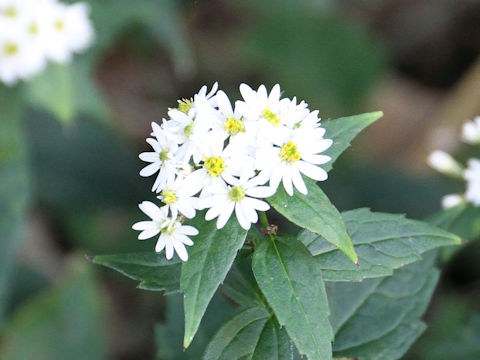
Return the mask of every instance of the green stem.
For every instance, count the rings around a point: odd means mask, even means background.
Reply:
[[[259,211],[259,219],[261,224],[264,231],[266,231],[269,226],[268,218],[267,217],[265,212],[261,211]]]

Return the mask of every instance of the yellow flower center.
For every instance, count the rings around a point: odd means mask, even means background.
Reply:
[[[159,156],[160,160],[162,163],[166,161],[168,159],[168,155],[169,149],[166,149],[161,152],[160,152]]]
[[[245,189],[241,186],[235,186],[230,189],[228,193],[229,198],[233,201],[236,202],[240,201],[245,198]]]
[[[218,177],[225,170],[226,166],[222,158],[217,156],[218,157],[206,157],[204,162],[204,166],[209,174],[214,177]]]
[[[3,47],[3,54],[6,56],[12,56],[18,53],[19,49],[18,45],[12,42],[6,42]]]
[[[270,110],[269,109],[265,109],[262,114],[265,119],[275,126],[279,125],[280,121],[280,118],[274,113]]]
[[[192,98],[188,99],[185,99],[185,98],[181,100],[177,100],[178,104],[178,110],[186,114],[188,114],[189,110],[193,107],[193,100]]]
[[[188,125],[184,128],[184,132],[185,136],[189,137],[193,132],[193,123],[192,123]]]
[[[17,15],[17,10],[12,6],[8,7],[3,10],[3,15],[6,17],[11,18],[15,18]]]
[[[163,202],[168,205],[175,203],[177,200],[178,199],[175,191],[166,189],[161,192],[161,196],[160,197]]]
[[[30,35],[34,35],[38,34],[39,28],[38,30],[38,26],[35,22],[31,22],[31,23],[28,29],[28,32]]]
[[[301,157],[296,145],[291,141],[290,141],[283,145],[280,152],[280,157],[285,161],[289,163],[293,163],[299,160],[300,160]]]
[[[230,117],[226,119],[224,126],[229,135],[233,136],[239,133],[240,132],[244,132],[244,126],[241,120],[239,120],[234,117]]]

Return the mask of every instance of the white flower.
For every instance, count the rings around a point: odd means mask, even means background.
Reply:
[[[467,168],[464,172],[464,177],[467,181],[467,188],[465,196],[466,200],[472,203],[476,206],[480,205],[480,159],[469,159],[467,164]]]
[[[478,116],[472,121],[468,121],[463,125],[462,130],[462,140],[467,143],[472,144],[480,144],[480,116]]]
[[[442,208],[447,209],[455,207],[465,202],[465,197],[459,194],[451,194],[444,196],[442,199]]]
[[[281,141],[276,141],[270,146],[266,146],[260,149],[257,153],[257,169],[261,170],[259,177],[263,182],[270,181],[270,186],[276,190],[280,182],[282,182],[286,192],[291,196],[293,195],[293,185],[301,194],[307,194],[308,192],[301,174],[318,181],[323,181],[327,179],[328,175],[326,171],[317,165],[325,164],[332,159],[328,156],[319,154],[329,148],[333,142],[331,139],[324,139],[325,129],[311,123],[289,131],[291,133]]]
[[[157,140],[150,138],[146,140],[152,147],[154,151],[141,153],[138,157],[143,161],[151,163],[145,167],[140,172],[140,176],[147,177],[159,172],[151,191],[161,191],[166,186],[167,182],[173,182],[175,178],[178,162],[174,155],[178,149],[177,144],[167,137],[165,133],[158,124],[152,122],[153,133]]]
[[[231,184],[232,186],[223,185],[223,186],[215,189],[210,196],[201,199],[199,205],[201,209],[209,208],[204,219],[208,221],[218,217],[216,225],[218,229],[223,228],[229,219],[234,210],[239,224],[246,230],[250,229],[251,223],[256,223],[258,219],[257,210],[262,211],[267,211],[270,207],[268,203],[256,198],[265,198],[273,195],[274,191],[272,188],[264,186],[258,186],[258,178],[249,178],[250,171],[246,170],[239,179],[234,179]]]
[[[190,186],[185,186],[185,182],[183,178],[177,177],[176,181],[167,184],[160,194],[159,199],[167,205],[165,207],[170,209],[172,218],[176,219],[179,212],[186,217],[191,219],[191,218],[195,217],[197,204],[198,204],[198,198],[193,196],[195,193],[195,189]]]
[[[182,261],[188,261],[188,254],[184,245],[192,246],[194,242],[187,236],[193,236],[198,234],[198,230],[191,226],[183,226],[180,222],[168,217],[168,209],[164,207],[160,208],[152,202],[144,201],[138,207],[153,220],[147,221],[136,222],[131,228],[141,231],[138,237],[139,240],[144,240],[155,236],[160,233],[155,249],[156,252],[161,252],[164,248],[166,251],[166,258],[171,259],[175,251]]]
[[[429,156],[427,160],[428,164],[434,169],[444,174],[456,177],[461,177],[463,172],[463,167],[449,154],[443,151],[439,150],[434,150]]]

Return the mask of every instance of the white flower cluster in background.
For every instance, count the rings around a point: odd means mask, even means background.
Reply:
[[[462,179],[467,182],[465,194],[450,194],[443,197],[442,202],[443,208],[447,209],[461,204],[467,202],[471,203],[475,206],[480,206],[480,159],[470,158],[467,162],[467,168],[464,167],[449,154],[440,150],[435,150],[429,155],[428,160],[429,165],[436,170],[446,175]],[[466,143],[472,145],[480,145],[480,117],[476,117],[473,121],[467,121],[462,128],[462,140]]]
[[[20,80],[25,80],[44,70],[49,60],[59,63],[68,63],[72,58],[73,53],[77,53],[86,49],[92,42],[94,35],[93,27],[89,19],[89,9],[86,3],[76,3],[72,5],[62,3],[55,0],[0,0],[0,81],[8,85],[14,85]]]
[[[209,94],[205,85],[193,98],[178,100],[178,108],[168,110],[168,119],[164,119],[161,125],[152,122],[152,137],[147,139],[153,151],[140,154],[140,159],[149,163],[139,174],[145,177],[157,174],[152,190],[158,194],[158,199],[163,203],[160,207],[148,201],[142,203],[139,208],[150,217],[152,221],[144,221],[134,224],[133,229],[141,231],[138,239],[146,239],[160,234],[156,249],[157,253],[166,248],[166,258],[170,259],[175,251],[184,262],[189,258],[184,245],[194,245],[188,235],[198,235],[197,229],[181,224],[185,218],[195,218],[197,210],[206,210],[205,221],[216,219],[216,228],[223,228],[234,212],[241,227],[247,230],[258,220],[257,211],[266,211],[271,207],[263,199],[273,195],[281,183],[287,194],[292,196],[295,188],[302,194],[307,194],[307,188],[301,174],[318,181],[327,180],[327,172],[319,166],[328,162],[331,157],[321,154],[332,145],[332,140],[324,138],[325,129],[321,127],[317,111],[310,111],[306,102],[297,103],[297,99],[281,98],[280,85],[275,85],[269,94],[264,84],[255,91],[243,83],[239,88],[244,100],[232,104],[227,95],[215,84]]]

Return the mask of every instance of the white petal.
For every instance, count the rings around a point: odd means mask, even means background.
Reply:
[[[272,174],[270,178],[270,187],[276,191],[282,178],[282,174],[285,168],[286,167],[282,164],[279,164],[275,169]]]
[[[246,190],[246,194],[253,197],[260,198],[267,198],[271,196],[275,193],[276,189],[270,186],[256,186],[258,187],[251,188]]]
[[[239,203],[239,204],[242,208],[242,210],[244,214],[250,223],[256,223],[258,220],[258,216],[256,211],[255,210],[254,205],[252,205],[249,201],[250,198],[245,198],[244,200]]]
[[[186,217],[190,219],[194,218],[196,214],[196,213],[195,209],[188,205],[184,203],[178,203],[177,206],[178,210]]]
[[[164,218],[162,212],[158,206],[153,203],[149,201],[143,201],[139,206],[140,209],[151,218],[155,220],[159,220]]]
[[[280,98],[281,92],[280,86],[281,85],[277,84],[272,88],[270,95],[269,96],[269,102],[278,102]]]
[[[148,143],[151,145],[155,152],[160,153],[162,150],[157,140],[151,138],[147,138],[146,141]]]
[[[303,155],[302,158],[305,161],[310,163],[320,165],[318,164],[323,164],[328,163],[331,159],[331,157],[326,155]]]
[[[327,180],[328,176],[327,172],[323,169],[317,166],[308,163],[301,160],[300,160],[296,162],[296,165],[300,172],[301,172],[308,177],[318,181],[322,181]]]
[[[140,172],[140,176],[145,177],[151,176],[152,175],[158,171],[160,167],[160,164],[158,163],[152,163],[144,167]]]
[[[308,191],[300,173],[297,168],[293,167],[291,170],[291,175],[292,181],[294,185],[298,190],[301,193],[305,195],[309,194],[308,193]]]
[[[132,227],[132,229],[137,230],[143,230],[152,229],[157,227],[156,223],[153,221],[142,221],[135,223]]]
[[[177,240],[182,242],[184,244],[190,246],[194,245],[193,241],[188,237],[182,234],[177,234],[176,237]]]
[[[266,211],[270,209],[270,205],[267,202],[253,198],[247,198],[243,200],[246,201],[248,205],[249,206],[260,211]]]
[[[138,237],[139,240],[143,240],[148,239],[152,237],[157,235],[160,231],[160,229],[156,228],[152,228],[154,229],[147,229],[141,232]]]
[[[246,216],[243,212],[242,208],[238,202],[235,206],[235,211],[237,219],[242,228],[246,229],[244,230],[249,230],[251,225],[251,224]]]
[[[165,236],[160,235],[158,240],[156,244],[155,250],[156,252],[160,252],[165,248],[166,244],[165,240]]]
[[[216,94],[217,99],[217,103],[220,111],[225,115],[229,117],[233,115],[233,110],[229,99],[227,95],[221,90]]]
[[[219,216],[225,208],[225,206],[214,206],[208,210],[205,216],[205,220],[208,221],[209,221]]]
[[[179,232],[185,235],[194,236],[199,234],[199,231],[195,227],[187,225],[184,225],[180,227]]]
[[[291,170],[287,168],[285,171],[284,171],[282,180],[283,186],[288,195],[293,196],[293,186],[290,172]]]
[[[140,154],[139,153],[139,158],[143,161],[148,162],[152,162],[150,163],[156,162],[160,160],[159,157],[158,153],[154,152],[144,152]]]
[[[174,247],[170,238],[166,238],[165,240],[166,246],[166,257],[168,260],[172,258],[174,253]]]
[[[232,202],[231,201],[223,210],[223,211],[218,218],[216,223],[217,229],[219,229],[223,228],[229,219],[234,209],[234,205],[236,205]]]
[[[250,105],[256,102],[256,92],[249,87],[249,86],[245,84],[241,84],[240,87],[240,91],[242,96],[246,103],[247,103]]]
[[[172,241],[176,252],[182,261],[187,261],[188,259],[188,254],[184,245],[182,242],[173,240],[175,241]]]

